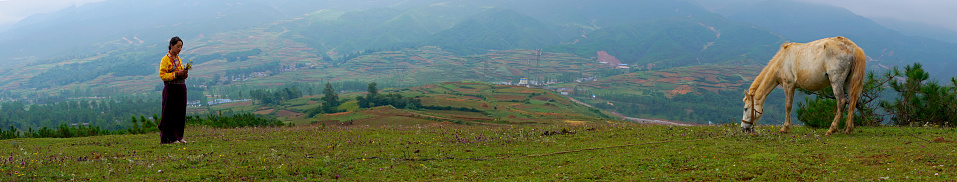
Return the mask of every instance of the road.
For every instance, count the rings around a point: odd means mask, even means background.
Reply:
[[[632,121],[637,123],[646,124],[656,124],[663,125],[684,126],[693,126],[690,124],[681,123],[669,121],[664,120],[654,119],[637,118],[624,116],[616,112],[611,112],[615,115]]]
[[[628,117],[616,112],[610,112],[614,115],[637,123],[644,124],[654,124],[663,125],[684,126],[693,126],[690,124],[681,123],[669,121],[656,119],[650,119],[640,118]],[[590,105],[571,97],[567,97],[574,102],[585,106],[594,108],[594,107]]]

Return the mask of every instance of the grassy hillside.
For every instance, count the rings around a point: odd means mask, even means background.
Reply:
[[[366,93],[356,93],[340,95],[340,98],[348,100],[339,108],[347,112],[327,114],[321,114],[309,117],[306,111],[319,105],[317,98],[311,96],[285,101],[278,105],[259,105],[258,103],[244,102],[213,106],[213,110],[228,110],[276,116],[283,121],[298,125],[321,123],[329,125],[405,125],[436,123],[450,123],[476,125],[531,124],[591,123],[596,121],[612,119],[598,110],[574,103],[564,97],[553,92],[540,89],[473,82],[446,82],[417,87],[384,89],[379,92],[383,94],[396,94],[421,100],[423,110],[397,109],[391,106],[383,106],[359,110],[355,98]],[[195,113],[204,113],[206,108],[198,108],[187,111]]]
[[[15,139],[1,141],[9,147],[0,147],[0,179],[7,181],[125,180],[150,181],[167,179],[197,181],[280,180],[352,180],[365,181],[394,180],[536,180],[721,181],[744,180],[769,181],[860,181],[894,180],[911,181],[945,181],[957,178],[957,154],[954,150],[955,143],[923,141],[940,137],[944,140],[953,140],[957,133],[953,128],[900,128],[896,127],[860,128],[853,134],[821,136],[825,131],[799,127],[789,134],[778,134],[774,126],[758,126],[758,135],[743,135],[733,126],[711,126],[677,127],[618,124],[558,125],[540,126],[530,125],[497,127],[438,124],[410,126],[308,126],[265,128],[218,129],[202,127],[186,128],[188,144],[159,145],[157,133],[60,139]],[[544,135],[545,131],[562,133],[566,129],[566,134]]]

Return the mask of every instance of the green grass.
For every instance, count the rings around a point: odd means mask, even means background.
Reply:
[[[957,179],[957,144],[927,142],[916,138],[931,139],[938,137],[953,140],[957,133],[954,128],[935,128],[859,127],[855,133],[823,136],[824,130],[799,127],[789,134],[778,134],[774,126],[759,126],[757,135],[740,134],[735,126],[703,126],[685,127],[647,126],[626,124],[576,126],[558,125],[477,126],[453,125],[386,126],[373,127],[358,125],[347,127],[328,126],[322,129],[316,125],[292,127],[221,129],[202,127],[186,128],[188,144],[159,145],[157,134],[103,136],[61,139],[56,138],[3,140],[2,144],[10,147],[0,147],[0,181],[128,180],[149,181],[168,179],[196,181],[275,180],[327,180],[336,178],[353,181],[408,180],[515,180],[519,181],[532,180],[726,181],[739,180],[774,181],[860,181],[869,180],[940,181]],[[575,134],[544,136],[544,130],[557,131],[565,129]],[[597,149],[555,154],[589,148]]]

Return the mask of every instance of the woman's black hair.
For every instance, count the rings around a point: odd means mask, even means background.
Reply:
[[[175,36],[171,38],[170,43],[168,47],[168,48],[170,51],[172,46],[178,44],[176,43],[183,41],[177,36]]]

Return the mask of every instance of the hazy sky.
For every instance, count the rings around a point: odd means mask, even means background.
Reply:
[[[876,17],[893,18],[910,21],[922,22],[949,28],[957,31],[957,10],[957,0],[797,0],[801,1],[832,5],[846,8],[860,15],[867,17]],[[0,26],[7,26],[36,13],[46,13],[73,6],[77,6],[93,2],[99,2],[105,0],[0,0]]]
[[[77,6],[89,3],[103,1],[105,0],[0,0],[0,26],[9,25],[13,24],[22,19],[37,13],[47,13],[63,9],[68,7]]]
[[[832,5],[845,8],[859,15],[867,17],[872,17],[893,18],[910,21],[921,22],[946,27],[951,29],[957,31],[957,4],[957,0],[799,0],[801,1]]]

